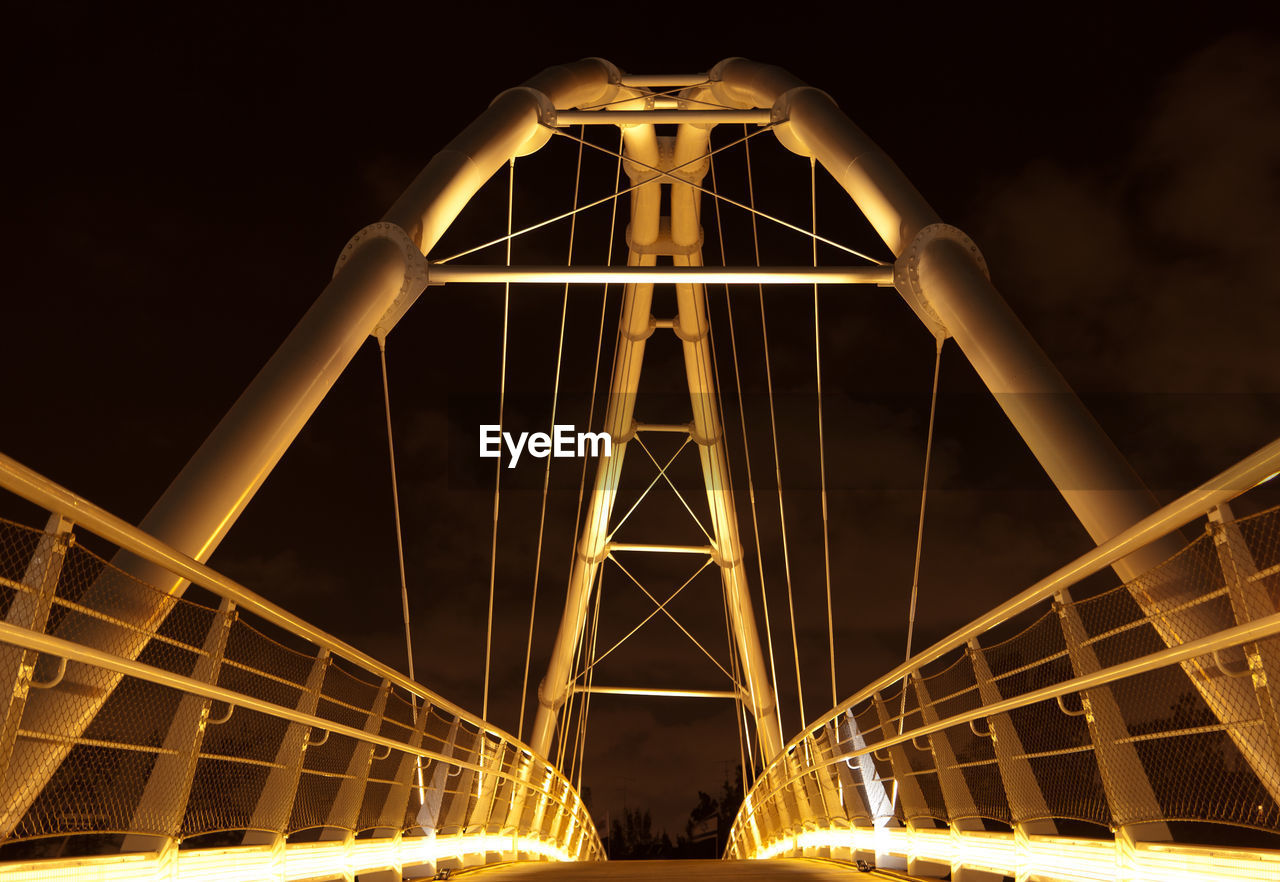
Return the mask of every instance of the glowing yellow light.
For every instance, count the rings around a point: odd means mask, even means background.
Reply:
[[[809,848],[844,848],[960,865],[973,869],[1015,876],[1019,857],[1012,833],[976,832],[881,827],[873,830],[825,828],[781,836],[747,856],[754,860],[801,855]],[[1198,882],[1205,879],[1262,882],[1280,878],[1280,852],[1180,845],[1169,843],[1137,843],[1124,857],[1132,863],[1134,877],[1153,882]],[[1120,848],[1114,841],[1031,836],[1022,857],[1031,874],[1071,882],[1090,882],[1115,879]]]
[[[572,861],[570,853],[556,844],[530,837],[490,834],[469,834],[432,837],[297,843],[293,842],[278,851],[269,846],[248,846],[31,861],[0,866],[0,880],[7,882],[121,882],[167,878],[214,882],[252,882],[265,879],[285,881],[332,877],[348,870],[353,874],[397,867],[410,867],[437,863],[442,859],[516,851],[555,861]]]

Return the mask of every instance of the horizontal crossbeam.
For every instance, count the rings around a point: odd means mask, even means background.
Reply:
[[[731,690],[690,690],[654,688],[596,686],[584,686],[578,685],[573,687],[574,692],[581,693],[660,697],[693,698],[723,698],[734,699],[742,697],[741,693]]]
[[[484,266],[432,263],[428,270],[429,285],[457,283],[609,284],[618,283],[769,284],[774,285],[857,284],[893,287],[893,266],[837,266],[769,268],[752,267],[594,266],[564,267],[540,266]]]
[[[623,73],[620,81],[621,85],[631,87],[646,88],[673,87],[698,85],[708,82],[708,77],[706,73],[681,74],[627,74]]]
[[[609,125],[673,124],[689,123],[712,124],[744,124],[767,125],[772,122],[770,110],[704,109],[654,109],[650,110],[598,110],[576,111],[560,110],[556,111],[552,124],[557,127],[600,124]]]
[[[666,433],[689,434],[691,431],[691,423],[677,424],[641,423],[636,423],[635,428],[636,432],[645,432]]]
[[[714,556],[715,551],[713,547],[709,545],[700,546],[656,543],[634,543],[610,542],[607,546],[608,551],[642,552],[659,553],[692,554]]]

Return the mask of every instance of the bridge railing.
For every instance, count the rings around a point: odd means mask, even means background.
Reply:
[[[728,839],[727,858],[825,854],[900,865],[922,874],[990,872],[1028,878],[1275,878],[1280,871],[1280,853],[1178,845],[1204,828],[1181,827],[1170,836],[1170,822],[1206,822],[1280,832],[1280,727],[1272,692],[1280,667],[1280,507],[1235,520],[1226,502],[1280,472],[1279,440],[884,675],[812,724],[786,746],[749,791]],[[1070,589],[1124,556],[1207,514],[1207,529],[1177,555],[1126,584],[1073,600]]]
[[[220,879],[341,877],[378,871],[431,875],[440,867],[524,857],[576,860],[603,858],[602,844],[579,795],[559,771],[519,741],[379,662],[1,455],[0,485],[52,513],[44,531],[0,519],[0,698],[1,878],[69,878],[128,870],[131,878],[210,871]],[[133,578],[77,540],[87,531],[200,587],[157,598],[158,589]],[[67,836],[80,843],[71,850],[118,853],[112,858],[22,862],[22,857],[58,852]],[[122,864],[119,851],[140,853]],[[160,607],[159,617],[139,614]]]

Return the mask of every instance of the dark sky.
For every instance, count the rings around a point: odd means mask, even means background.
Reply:
[[[421,166],[499,93],[551,64],[597,54],[634,73],[702,71],[731,54],[779,64],[826,92],[893,157],[944,218],[970,233],[984,251],[996,284],[1160,499],[1169,500],[1280,434],[1280,384],[1275,357],[1280,301],[1273,254],[1280,237],[1280,39],[1256,3],[1210,19],[1042,7],[1035,22],[976,9],[891,15],[841,6],[719,29],[675,10],[572,13],[487,3],[476,16],[430,4],[266,10],[207,5],[132,21],[117,10],[53,3],[7,13],[12,69],[6,91],[5,287],[0,306],[8,378],[0,450],[133,522],[142,516],[322,289],[345,240],[380,215]],[[502,291],[492,287],[430,289],[388,341],[419,677],[448,698],[479,711],[492,499],[491,464],[474,458],[475,425],[496,406]],[[823,357],[839,693],[844,696],[897,661],[903,647],[932,364],[932,340],[888,289],[823,293]],[[376,348],[360,354],[211,561],[216,567],[378,657],[400,666],[403,652]],[[1089,543],[956,349],[944,357],[916,645],[924,646],[1088,548]],[[601,698],[592,707],[585,776],[598,814],[640,804],[676,833],[699,789],[714,790],[739,751],[729,706]],[[811,295],[793,290],[766,293],[807,716],[830,706],[816,467]],[[491,718],[516,730],[542,471],[532,459],[504,477]],[[794,735],[798,717],[766,417],[757,302],[751,293],[734,301],[784,725]],[[560,292],[534,288],[513,296],[509,420],[539,430],[549,416]],[[530,680],[540,678],[563,597],[578,479],[576,462],[554,468]],[[657,619],[597,682],[723,688],[718,673]],[[517,226],[569,208],[576,147],[560,138],[517,166]],[[809,167],[765,136],[752,141],[760,207],[804,224]],[[584,423],[601,294],[584,289],[571,295],[562,408]],[[824,234],[888,257],[829,180],[818,180],[818,223]],[[724,629],[716,579],[706,573],[674,609],[724,659]],[[505,181],[492,182],[439,249],[468,247],[502,231]],[[615,568],[606,573],[601,642],[626,631],[648,605]],[[683,393],[676,341],[653,338],[642,391]],[[696,540],[666,500],[638,515],[632,539]],[[562,224],[516,243],[516,262],[562,261],[568,232]],[[579,261],[603,262],[606,208],[579,224]],[[807,260],[806,240],[771,228],[762,239],[766,260]],[[584,158],[583,197],[610,192],[612,160]],[[724,208],[730,262],[751,260],[745,224]],[[724,291],[711,291],[721,374],[729,382]],[[728,151],[717,169],[725,192],[743,193],[745,167]],[[679,395],[641,406],[642,418],[685,420]],[[684,577],[673,568],[647,571],[653,590],[666,592]],[[638,449],[628,459],[628,482],[647,482],[652,473]],[[735,471],[743,475],[737,405],[729,403]],[[719,259],[707,204],[708,263]],[[690,499],[700,499],[697,470],[685,468]],[[742,534],[752,533],[742,492]]]

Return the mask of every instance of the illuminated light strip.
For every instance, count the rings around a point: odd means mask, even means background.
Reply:
[[[1045,867],[1073,882],[1109,882],[1117,877],[1119,846],[1115,841],[1074,838],[1029,836],[1027,860],[1032,867]],[[1200,879],[1200,876],[1184,876],[1180,879]]]
[[[279,705],[90,647],[0,621],[0,644],[9,644],[61,657],[213,700],[220,701],[313,728],[349,737],[362,742],[389,748],[430,760],[437,760],[455,768],[466,769],[515,781],[522,786],[533,786],[506,772],[488,770],[481,765],[371,733],[324,718]],[[574,800],[572,808],[575,812],[580,804],[578,794],[570,786],[569,794]],[[503,737],[498,729],[486,730],[486,734]],[[508,740],[526,750],[520,743]]]
[[[435,837],[417,837],[287,844],[278,851],[270,846],[246,846],[31,861],[0,866],[0,879],[4,882],[125,882],[176,879],[215,882],[252,882],[266,878],[283,882],[336,878],[383,869],[401,869],[469,855],[518,852],[533,854],[547,860],[565,862],[573,859],[563,848],[538,839],[495,834],[461,834]]]
[[[824,828],[781,837],[749,856],[754,859],[802,856],[805,848],[837,848],[887,853],[902,857],[957,864],[970,869],[1015,875],[1018,867],[1013,833],[898,828],[850,829]],[[1147,882],[1198,882],[1209,879],[1242,882],[1273,882],[1280,877],[1280,851],[1235,849],[1160,843],[1137,843],[1132,855],[1132,872]],[[1120,865],[1120,846],[1114,841],[1030,835],[1026,856],[1030,875],[1069,882],[1098,882],[1115,879]]]
[[[1174,846],[1164,843],[1137,843],[1136,857],[1144,878],[1153,882],[1181,882],[1190,878],[1240,880],[1266,879],[1271,880],[1280,878],[1280,851],[1249,851],[1237,849],[1189,846]]]
[[[607,694],[616,695],[661,697],[698,698],[740,698],[740,693],[730,690],[693,690],[681,689],[626,687],[602,686],[579,686],[570,688],[575,693]]]
[[[866,284],[887,287],[893,287],[893,266],[840,266],[771,268],[745,267],[704,267],[650,266],[588,267],[467,265],[432,263],[428,271],[431,285],[463,283],[607,284],[614,283],[667,283],[756,285],[761,284],[805,285],[820,284]]]
[[[690,109],[621,110],[556,110],[553,117],[548,121],[553,127],[567,127],[575,125],[611,125],[680,124],[753,124],[761,126],[769,125],[772,121],[770,109],[759,110],[725,109],[714,108],[708,109],[694,108]]]

